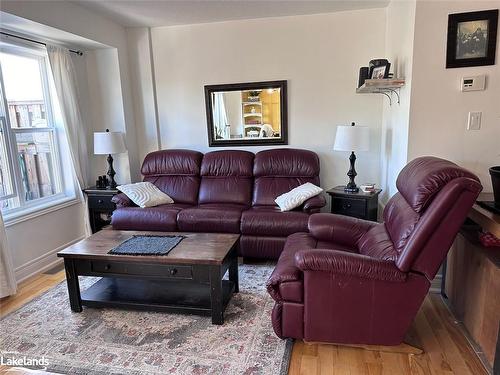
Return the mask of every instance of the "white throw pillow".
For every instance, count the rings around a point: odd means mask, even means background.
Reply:
[[[275,200],[275,201],[282,211],[288,211],[298,207],[310,198],[315,196],[321,193],[323,189],[313,184],[308,182],[295,188],[290,191],[279,196]]]
[[[158,205],[174,203],[173,199],[166,194],[160,190],[153,184],[149,182],[140,182],[138,183],[129,184],[118,186],[117,185],[117,189],[125,194],[129,198],[137,205],[142,208],[158,206]]]

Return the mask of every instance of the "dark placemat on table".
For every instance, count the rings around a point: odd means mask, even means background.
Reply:
[[[176,236],[172,235],[166,236],[144,235],[134,235],[108,252],[108,254],[121,255],[152,255],[159,256],[166,255],[182,241],[186,237],[182,236]]]

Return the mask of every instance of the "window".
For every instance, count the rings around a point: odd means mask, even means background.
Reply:
[[[4,214],[19,212],[29,209],[44,207],[68,196],[68,179],[63,176],[61,155],[59,145],[63,129],[56,125],[54,110],[57,106],[50,79],[48,59],[45,51],[1,43],[0,57],[0,208]],[[74,196],[74,187],[70,186],[72,191]]]

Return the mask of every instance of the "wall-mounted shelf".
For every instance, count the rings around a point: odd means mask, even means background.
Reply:
[[[356,89],[356,93],[365,94],[382,94],[389,98],[390,104],[392,106],[392,94],[395,94],[397,98],[397,103],[400,104],[400,96],[399,92],[401,87],[405,85],[405,79],[394,79],[390,78],[388,79],[367,79],[364,84],[360,87]]]

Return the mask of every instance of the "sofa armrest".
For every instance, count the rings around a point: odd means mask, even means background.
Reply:
[[[302,275],[299,269],[298,269],[291,264],[290,266],[283,265],[283,263],[278,262],[275,269],[266,283],[266,288],[268,292],[275,301],[278,302],[284,301],[280,293],[280,285],[283,283],[297,281],[301,279]]]
[[[117,208],[127,207],[131,207],[136,206],[130,199],[128,196],[123,193],[119,193],[119,194],[113,196],[111,200],[114,204],[115,203]]]
[[[342,215],[323,213],[319,213],[309,216],[308,227],[310,234],[317,239],[324,241],[334,242],[345,245],[354,247],[362,236],[370,229],[378,224],[375,222],[364,220]]]
[[[319,194],[306,200],[303,205],[303,211],[308,213],[312,213],[319,212],[321,208],[325,206],[326,205],[326,201],[325,197],[321,194]]]
[[[400,271],[392,261],[381,260],[358,254],[326,249],[316,249],[312,250],[300,250],[295,255],[295,265],[304,272],[307,271],[315,271],[326,272],[368,279],[395,282],[405,282],[407,275],[405,272]]]

